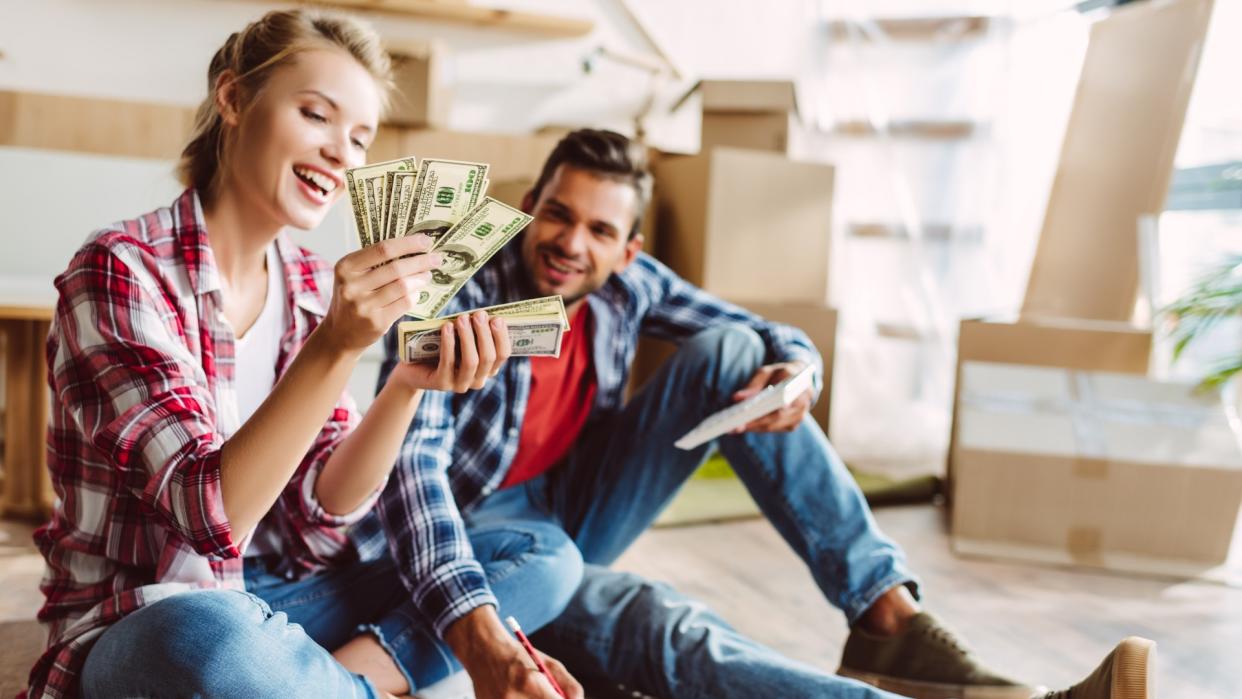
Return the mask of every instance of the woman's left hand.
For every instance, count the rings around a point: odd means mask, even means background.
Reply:
[[[459,393],[481,388],[487,380],[498,373],[501,366],[511,355],[511,342],[504,318],[492,318],[484,311],[477,311],[445,324],[441,330],[441,351],[438,363],[399,363],[390,375],[389,381],[400,381],[412,389],[451,391]]]

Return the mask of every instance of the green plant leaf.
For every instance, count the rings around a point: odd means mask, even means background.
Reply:
[[[1173,352],[1174,361],[1180,358],[1191,343],[1205,335],[1222,320],[1232,317],[1242,316],[1242,255],[1229,255],[1222,264],[1197,280],[1194,286],[1181,297],[1158,312],[1172,322],[1171,337],[1174,341]],[[1235,358],[1228,358],[1205,378],[1202,385],[1215,387],[1225,382],[1242,368],[1242,354]]]
[[[1242,355],[1219,363],[1211,369],[1210,373],[1203,378],[1199,386],[1202,389],[1206,390],[1219,389],[1232,378],[1242,372]]]

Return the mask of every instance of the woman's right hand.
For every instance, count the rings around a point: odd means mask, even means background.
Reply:
[[[334,288],[329,308],[321,326],[336,345],[347,351],[360,352],[380,338],[404,313],[415,306],[421,290],[430,284],[430,271],[442,264],[441,255],[429,252],[433,243],[429,236],[420,234],[383,241],[346,255],[335,266]]]

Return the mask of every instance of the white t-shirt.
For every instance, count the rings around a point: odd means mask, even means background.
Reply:
[[[253,414],[271,392],[276,382],[276,368],[280,353],[281,342],[289,326],[290,316],[283,268],[274,245],[267,252],[267,275],[268,279],[266,299],[258,317],[244,335],[235,338],[235,379],[239,424],[244,424]]]
[[[276,370],[281,348],[281,342],[290,324],[289,300],[283,266],[274,245],[267,251],[267,273],[268,281],[266,299],[258,317],[244,335],[235,338],[235,367],[234,378],[239,424],[245,424],[271,392],[276,382]],[[246,556],[280,553],[282,549],[280,534],[266,519],[259,523],[245,551]]]

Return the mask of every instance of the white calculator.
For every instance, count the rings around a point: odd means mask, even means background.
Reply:
[[[674,443],[676,447],[683,450],[690,450],[732,430],[741,427],[762,416],[789,405],[813,386],[814,366],[807,366],[796,374],[774,385],[766,387],[754,396],[726,408],[707,417],[698,425]]]

